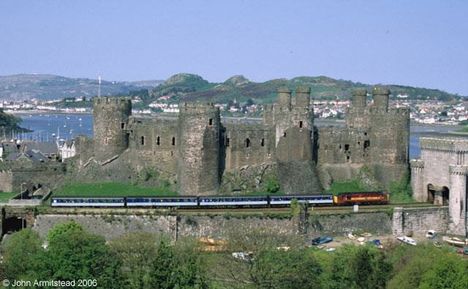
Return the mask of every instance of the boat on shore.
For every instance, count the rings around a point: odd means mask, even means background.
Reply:
[[[397,237],[397,241],[398,240],[403,243],[415,246],[417,245],[417,242],[413,239],[409,237],[405,236],[399,236],[401,237]]]
[[[468,239],[463,240],[459,238],[455,237],[451,237],[445,236],[441,239],[445,242],[451,245],[458,247],[463,247],[468,245]]]

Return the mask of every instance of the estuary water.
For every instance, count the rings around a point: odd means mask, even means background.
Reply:
[[[33,132],[20,134],[16,136],[21,139],[26,139],[46,142],[55,140],[57,136],[63,139],[68,140],[79,135],[93,136],[93,119],[92,114],[51,114],[44,113],[42,114],[17,114],[23,120],[20,126],[33,130]],[[419,138],[422,136],[446,134],[457,129],[457,126],[433,125],[412,124],[410,132],[410,158],[414,158],[419,157],[420,153]],[[316,123],[320,124],[323,120],[317,120]],[[326,124],[334,123],[327,120]]]
[[[46,113],[42,114],[17,114],[22,120],[21,126],[33,131],[30,133],[24,133],[17,136],[18,138],[45,142],[50,141],[54,141],[57,136],[62,139],[68,140],[80,135],[93,136],[93,118],[92,114],[49,114]]]

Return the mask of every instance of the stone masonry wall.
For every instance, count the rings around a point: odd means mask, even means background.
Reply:
[[[44,214],[37,216],[33,227],[41,236],[46,236],[48,231],[57,224],[72,220],[76,221],[86,229],[93,233],[104,236],[108,240],[117,238],[125,234],[140,231],[158,234],[165,234],[171,238],[186,237],[207,237],[228,238],[232,232],[251,232],[252,230],[265,228],[283,235],[294,235],[299,231],[298,224],[294,218],[254,215],[250,216],[216,215],[132,215],[76,214]],[[448,212],[446,208],[409,208],[404,209],[397,209],[393,212],[371,212],[324,214],[320,215],[311,211],[306,226],[306,236],[311,238],[322,234],[339,235],[349,232],[361,231],[376,234],[389,234],[400,235],[412,232],[416,235],[423,235],[427,230],[432,229],[442,233],[448,229]]]
[[[424,236],[427,230],[434,230],[437,232],[441,233],[447,232],[449,221],[448,207],[435,208],[431,208],[395,208],[392,219],[393,235],[400,235],[413,234],[417,236]]]

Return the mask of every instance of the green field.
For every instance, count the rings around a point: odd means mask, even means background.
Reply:
[[[8,202],[8,200],[15,196],[16,194],[17,196],[17,193],[7,192],[0,192],[0,202]]]
[[[176,193],[167,188],[153,187],[144,187],[123,183],[105,182],[107,183],[78,183],[66,185],[54,192],[54,196],[78,196],[82,197],[101,196],[105,197],[110,196],[175,196]]]
[[[356,180],[349,180],[351,181],[333,182],[332,184],[329,191],[331,194],[335,195],[346,192],[361,192],[368,191]]]

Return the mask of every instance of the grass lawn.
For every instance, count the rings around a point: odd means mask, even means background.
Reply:
[[[54,196],[78,196],[82,197],[101,196],[105,197],[108,196],[176,196],[176,192],[171,191],[167,188],[153,187],[143,187],[124,183],[106,182],[104,183],[75,183],[66,185],[54,192]]]
[[[285,193],[281,191],[276,192],[274,193],[270,193],[263,191],[252,191],[248,192],[237,192],[239,193],[233,192],[226,196],[268,196],[266,195],[275,196],[280,196],[285,195]]]
[[[368,191],[356,180],[350,180],[352,181],[333,182],[330,188],[329,192],[335,195],[346,192],[363,192]]]
[[[5,192],[0,192],[0,202],[9,202],[7,201],[13,197],[19,193]]]

